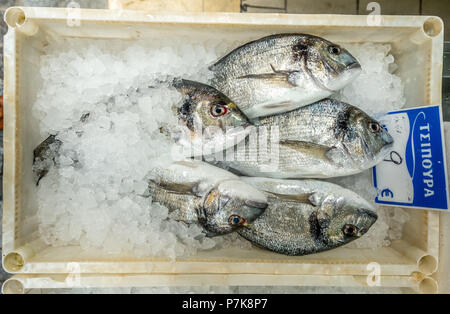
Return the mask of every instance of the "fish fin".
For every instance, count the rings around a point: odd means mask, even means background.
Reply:
[[[283,200],[290,201],[307,204],[310,205],[315,205],[311,202],[311,198],[312,200],[315,193],[303,194],[281,194],[270,192],[266,192],[270,195]]]
[[[280,194],[272,192],[269,192],[265,191],[269,194],[277,197],[284,200],[289,200],[306,204],[311,205],[317,207],[321,205],[322,203],[323,196],[319,193],[315,192],[311,193],[297,194]]]
[[[195,163],[190,160],[180,160],[182,161],[177,161],[172,164],[177,165],[194,169],[198,168],[198,164]]]
[[[337,159],[338,151],[336,147],[331,147],[310,142],[290,140],[283,140],[278,143],[283,146],[297,151],[301,153],[307,153],[319,159],[334,163]]]
[[[199,197],[198,192],[198,188],[199,184],[197,182],[177,183],[164,181],[162,180],[158,182],[153,180],[150,180],[150,182],[167,191],[168,192],[178,194],[191,194]]]
[[[245,79],[249,78],[254,79],[261,79],[275,81],[288,81],[287,76],[286,74],[282,73],[263,73],[261,74],[250,74],[238,77],[238,79]]]
[[[291,78],[291,74],[295,72],[291,71],[284,71],[276,70],[274,66],[270,63],[271,70],[272,68],[272,73],[252,74],[245,75],[237,78],[240,79],[259,79],[268,81],[273,83],[282,84],[288,84],[290,88],[291,87],[296,87],[296,85],[292,79]]]
[[[169,214],[169,218],[175,221],[181,221],[187,223],[193,223],[197,222],[198,219],[196,211],[194,210],[189,211],[189,214],[186,210],[176,209],[178,210],[171,211]]]
[[[219,236],[219,234],[209,231],[205,230],[203,230],[203,235],[204,233],[206,237],[209,238],[213,238]]]
[[[224,162],[212,160],[212,161],[207,160],[208,158],[204,156],[203,159],[203,161],[207,162],[207,163],[230,172],[235,175],[240,176],[245,176],[245,174],[237,169],[234,168],[228,165]]]
[[[287,101],[285,102],[273,103],[269,103],[255,104],[250,108],[246,110],[246,114],[250,117],[254,117],[267,116],[275,114],[281,112],[287,112],[293,110],[299,106],[295,104],[295,103]],[[254,123],[255,126],[260,125],[260,121],[258,121]]]
[[[261,109],[272,109],[283,108],[283,107],[287,110],[288,110],[292,108],[299,107],[295,105],[291,102],[287,101],[285,102],[275,103],[259,105],[263,108]],[[256,108],[259,106],[257,105],[253,106]]]

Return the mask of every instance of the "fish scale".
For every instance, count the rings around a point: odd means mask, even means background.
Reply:
[[[237,231],[239,235],[248,240],[257,246],[277,253],[294,256],[313,254],[332,249],[354,241],[364,235],[377,220],[377,215],[373,207],[366,201],[353,192],[331,183],[311,180],[278,180],[266,178],[244,178],[243,180],[266,193],[269,205],[265,212],[251,224]]]
[[[327,99],[317,103],[297,109],[293,111],[273,116],[262,118],[255,122],[259,128],[244,142],[245,146],[240,145],[227,151],[225,160],[218,160],[211,156],[204,158],[213,164],[243,175],[277,178],[326,178],[353,175],[359,173],[376,165],[387,155],[393,143],[393,139],[387,131],[383,129],[379,123],[357,108],[337,100]],[[264,126],[267,131],[266,145],[256,145],[253,139],[259,137],[264,130],[260,128]],[[272,143],[272,134],[274,128],[278,128],[279,140]],[[369,129],[374,126],[380,129],[374,133]],[[270,164],[269,170],[264,168]]]
[[[206,235],[211,237],[230,233],[241,227],[246,223],[252,222],[263,213],[267,206],[267,199],[262,192],[244,182],[238,177],[228,172],[199,161],[191,160],[172,162],[160,161],[150,171],[148,177],[148,196],[152,197],[152,201],[157,202],[169,208],[171,219],[188,223],[199,223],[203,228]]]
[[[148,190],[149,194],[152,196],[152,201],[165,205],[169,210],[169,216],[173,219],[179,221],[183,221],[187,223],[193,223],[198,221],[198,218],[196,210],[200,207],[201,203],[198,197],[193,196],[195,195],[177,193],[171,192],[166,190],[153,181],[149,181]]]
[[[349,52],[335,44],[315,36],[304,34],[276,34],[248,43],[234,50],[210,67],[214,75],[210,84],[231,98],[249,118],[253,118],[285,112],[313,103],[329,96],[349,83],[360,74],[361,68],[358,62]],[[332,53],[330,47],[338,48],[338,53]]]
[[[273,198],[269,200],[269,207],[263,215],[250,226],[238,231],[239,235],[250,241],[261,248],[268,249],[286,255],[304,255],[308,252],[313,252],[316,248],[315,240],[311,235],[311,230],[308,221],[310,216],[315,210],[313,206],[291,202],[284,202],[279,205],[275,205],[278,200]]]

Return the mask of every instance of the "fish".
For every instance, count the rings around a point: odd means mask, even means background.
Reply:
[[[187,128],[188,134],[183,143],[183,138],[178,131],[177,143],[189,148],[194,148],[192,157],[198,156],[197,153],[221,151],[231,147],[244,140],[250,131],[248,127],[252,125],[250,121],[228,97],[212,87],[198,82],[177,78],[172,78],[169,85],[176,89],[183,97],[181,104],[175,104],[173,109],[178,117],[180,126]],[[50,136],[37,147],[34,152],[34,166],[35,180],[38,184],[47,173],[51,167],[55,165],[55,158],[59,153],[62,142],[56,138],[58,134]],[[86,112],[80,119],[80,123],[87,123],[92,113]],[[165,85],[167,87],[168,79],[160,81],[156,86],[148,86],[151,88],[156,88]],[[172,131],[162,126],[159,131],[164,134],[170,134]],[[196,145],[200,145],[200,150]]]
[[[288,256],[302,256],[321,252],[337,248],[360,238],[369,231],[378,218],[376,211],[371,204],[352,191],[328,182],[311,180],[284,180],[265,178],[243,178],[242,180],[265,192],[268,198],[269,206],[261,216],[253,222],[236,231],[239,235],[258,247]]]
[[[171,219],[191,224],[196,223],[203,227],[206,237],[212,237],[228,234],[252,222],[262,214],[268,206],[266,196],[262,192],[242,181],[239,177],[221,169],[212,166],[200,161],[191,160],[157,164],[150,172],[148,193],[152,200],[165,206],[169,209]]]
[[[56,159],[59,153],[59,151],[62,145],[61,141],[57,139],[55,135],[50,135],[47,139],[37,146],[33,152],[34,157],[33,162],[33,167],[32,167],[36,184],[39,185],[40,181],[47,175],[51,168],[56,165]]]
[[[63,143],[58,137],[60,134],[60,132],[50,135],[34,149],[33,154],[33,164],[32,168],[36,185],[39,186],[40,181],[47,175],[51,168],[58,165],[57,159],[60,154],[61,148]],[[87,112],[82,115],[79,121],[81,123],[87,123],[90,117],[91,113]],[[79,160],[75,153],[70,157],[75,165],[79,165]],[[81,136],[82,132],[78,133],[78,135]],[[69,130],[73,128],[72,126]]]
[[[213,74],[210,84],[231,98],[250,119],[290,111],[328,97],[354,80],[363,71],[357,59],[344,48],[323,38],[306,34],[276,34],[250,42],[234,50],[208,68]]]
[[[208,153],[219,152],[231,147],[244,140],[249,133],[248,127],[252,125],[247,116],[225,95],[216,89],[208,85],[193,81],[182,79],[175,79],[172,84],[183,97],[181,104],[176,109],[176,113],[183,132],[175,132],[176,143],[188,149],[187,154],[192,157],[199,156]]]
[[[252,144],[251,139],[255,137],[250,135],[244,144],[230,149],[226,153],[226,158],[216,158],[216,156],[205,156],[204,160],[234,173],[247,176],[267,177],[280,179],[319,178],[329,178],[353,175],[364,171],[375,166],[384,159],[392,147],[394,140],[387,130],[377,121],[356,107],[349,104],[332,99],[326,99],[317,103],[300,108],[290,112],[262,118],[254,122],[258,126],[252,133],[260,137],[267,131],[267,135],[258,145]]]

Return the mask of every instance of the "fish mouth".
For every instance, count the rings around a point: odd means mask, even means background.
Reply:
[[[230,126],[235,127],[244,127],[244,128],[252,125],[247,116],[245,115],[241,112],[236,112],[232,114],[233,121]]]
[[[384,155],[387,155],[394,145],[394,140],[390,134],[387,134],[387,135],[383,137],[384,142],[384,146],[380,149],[380,153]]]
[[[377,155],[377,159],[379,163],[380,162],[389,155],[392,151],[393,146],[393,142],[389,144],[385,144],[379,151]]]
[[[384,139],[386,144],[386,146],[392,146],[394,144],[394,140],[392,136],[391,135],[387,133]]]
[[[348,70],[353,69],[359,69],[357,70],[361,69],[361,64],[360,66],[359,62],[356,62],[356,61],[352,63],[348,65],[347,65],[346,69]]]
[[[378,214],[373,211],[374,210],[370,210],[363,208],[361,209],[360,209],[362,213],[370,218],[375,222],[378,220]]]

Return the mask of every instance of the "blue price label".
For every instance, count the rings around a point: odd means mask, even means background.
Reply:
[[[408,109],[389,113],[379,120],[394,138],[394,145],[390,153],[385,160],[375,167],[373,171],[374,185],[377,191],[376,203],[387,205],[409,207],[434,210],[448,210],[449,198],[447,179],[446,157],[444,144],[443,121],[440,106],[431,106]]]

